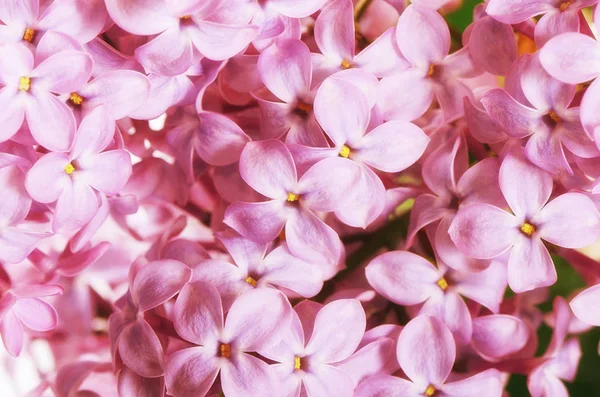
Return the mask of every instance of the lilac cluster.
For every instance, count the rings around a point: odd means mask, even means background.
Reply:
[[[28,397],[445,397],[501,397],[512,373],[526,375],[532,397],[568,397],[564,381],[574,381],[582,352],[577,335],[600,325],[600,263],[593,259],[600,234],[600,49],[593,22],[600,26],[599,0],[489,0],[476,6],[473,22],[462,35],[450,30],[444,16],[461,2],[449,0],[321,0],[0,0],[0,337],[9,356],[0,375],[10,380],[5,392]],[[538,305],[550,302],[549,287],[559,282],[554,259],[564,257],[591,287],[553,300],[553,310],[543,314]],[[552,341],[544,353],[536,355],[540,325],[553,327]],[[18,382],[19,362],[31,365],[26,384]]]

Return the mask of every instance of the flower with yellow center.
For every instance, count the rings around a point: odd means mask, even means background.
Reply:
[[[252,286],[252,287],[256,287],[257,285],[257,280],[249,276],[245,279],[245,282]]]
[[[429,67],[427,75],[427,77],[432,77],[435,72],[435,67],[432,63]]]
[[[562,12],[566,11],[573,2],[572,0],[567,0],[562,2],[559,7],[560,11]]]
[[[29,77],[23,76],[21,76],[19,82],[19,90],[24,91],[29,91],[31,86],[31,80]]]
[[[352,63],[346,59],[343,59],[340,66],[343,70],[345,70],[349,69],[353,67]]]
[[[556,113],[554,110],[551,110],[549,114],[549,116],[553,122],[557,124],[561,123],[562,120],[561,119]]]
[[[430,385],[429,385],[425,391],[424,394],[429,397],[433,396],[436,390],[434,386]]]
[[[69,175],[73,173],[75,170],[75,168],[72,163],[68,163],[64,168],[65,173]]]
[[[83,97],[76,92],[72,92],[69,99],[73,104],[78,106],[82,104],[84,99]]]
[[[536,230],[535,226],[527,222],[525,222],[520,228],[521,232],[528,236],[532,236],[532,235]]]
[[[301,368],[301,358],[297,356],[295,356],[294,361],[294,369],[296,370],[300,370]]]
[[[299,197],[299,195],[292,193],[288,193],[286,201],[287,200],[289,202],[294,202],[298,201]]]
[[[448,287],[448,282],[442,276],[436,283],[442,290],[446,290]]]
[[[35,30],[28,27],[26,27],[22,39],[26,41],[31,43],[33,40],[35,36],[36,32]]]
[[[231,345],[229,344],[221,344],[220,349],[220,354],[221,356],[226,358],[230,358],[231,354]]]
[[[345,158],[349,158],[350,154],[351,154],[351,150],[347,145],[343,145],[339,153],[339,156]]]

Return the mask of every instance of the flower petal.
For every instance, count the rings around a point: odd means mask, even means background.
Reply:
[[[93,60],[86,52],[68,50],[59,52],[47,58],[32,71],[33,87],[37,85],[43,86],[46,90],[57,93],[65,94],[69,94],[76,91],[89,80],[92,72]],[[66,74],[65,71],[71,71]]]
[[[250,25],[225,25],[217,23],[205,21],[198,21],[196,25],[188,30],[187,33],[191,39],[194,45],[200,52],[204,56],[212,60],[224,60],[232,57],[243,51],[258,34],[258,27]]]
[[[490,0],[487,5],[486,10],[487,14],[504,23],[509,24],[515,24],[526,20],[532,17],[546,12],[554,8],[551,2],[543,0]]]
[[[223,222],[245,237],[250,239],[259,243],[268,243],[275,239],[281,232],[286,222],[283,212],[284,206],[283,201],[274,200],[270,201],[257,203],[235,203],[230,205],[225,212]]]
[[[174,325],[178,335],[186,340],[199,345],[203,345],[218,339],[223,328],[223,310],[219,293],[211,284],[200,282],[193,282],[183,287],[174,306],[173,311]]]
[[[424,114],[431,105],[434,95],[433,85],[426,78],[422,71],[414,69],[410,69],[401,73],[393,75],[389,77],[384,77],[379,83],[377,91],[378,98],[377,103],[381,109],[384,120],[395,120],[412,121],[417,119]]]
[[[210,112],[199,112],[200,124],[196,132],[196,136],[197,140],[194,145],[196,151],[203,160],[212,165],[219,166],[228,165],[239,161],[243,148],[251,140],[238,125],[230,119],[222,114]]]
[[[51,152],[41,157],[28,172],[25,181],[25,186],[28,192],[34,200],[43,203],[50,203],[56,201],[64,190],[71,182],[69,177],[65,171],[65,167],[69,162],[69,157],[63,153],[57,153]],[[47,182],[52,181],[52,183]]]
[[[132,173],[132,169],[131,158],[128,152],[124,150],[110,150],[93,156],[93,160],[86,164],[85,168],[75,172],[74,176],[79,181],[88,184],[97,190],[105,194],[110,195],[118,194],[125,185]]]
[[[411,5],[405,9],[398,21],[396,32],[396,38],[399,48],[406,59],[414,65],[422,67],[427,67],[432,63],[439,63],[448,55],[450,46],[450,34],[448,26],[442,16],[435,11],[428,8],[415,5]]]
[[[342,59],[351,62],[354,57],[355,39],[354,16],[354,12],[352,3],[345,0],[335,0],[329,2],[321,11],[314,25],[314,37],[318,47],[323,55],[333,60],[337,60],[341,63]]]
[[[120,397],[162,397],[164,392],[164,377],[152,378],[143,377],[125,367],[122,368],[117,377],[117,382],[118,392]],[[86,394],[80,395],[88,390],[84,390],[76,393],[74,397],[96,397],[96,393],[90,395]]]
[[[64,152],[69,150],[72,144],[75,135],[76,125],[75,117],[72,112],[65,103],[60,101],[56,96],[46,92],[38,92],[34,95],[31,95],[27,98],[25,110],[26,119],[32,136],[39,144],[52,151]]]
[[[423,395],[423,390],[413,383],[402,378],[387,375],[385,376],[380,375],[368,378],[359,384],[355,391],[355,397],[419,397]]]
[[[204,396],[213,384],[219,371],[219,362],[215,354],[208,349],[200,347],[193,347],[177,351],[170,356],[166,363],[165,376],[165,381],[167,389],[170,395],[185,397]]]
[[[8,353],[13,356],[16,357],[20,355],[23,345],[23,332],[24,332],[22,324],[18,317],[12,311],[8,311],[0,321],[0,333],[4,345]]]
[[[443,394],[448,396],[475,397],[480,396],[483,394],[490,397],[501,397],[503,393],[503,383],[501,373],[495,369],[488,369],[488,370],[462,380],[445,384],[439,389]]]
[[[52,224],[52,228],[55,233],[68,233],[80,228],[89,222],[94,216],[100,205],[100,200],[97,195],[90,186],[75,181],[73,184],[66,184],[62,193],[56,203],[54,218]]]
[[[277,379],[274,370],[266,363],[258,358],[243,353],[234,357],[230,360],[225,360],[222,365],[220,374],[221,384],[224,394],[230,397],[242,397],[264,395],[271,396],[270,391],[277,389]]]
[[[56,327],[58,323],[58,317],[56,311],[53,306],[38,298],[25,298],[17,300],[17,301],[13,307],[14,314],[18,317],[25,326],[30,329],[35,331],[42,332],[48,331]]]
[[[294,0],[270,0],[269,5],[273,7],[279,13],[288,17],[293,18],[304,18],[309,16],[319,10],[326,2],[326,0],[307,0],[299,3]]]
[[[555,78],[566,83],[573,84],[582,83],[593,79],[600,75],[600,43],[593,38],[583,34],[573,32],[561,34],[549,40],[540,51],[540,60],[547,72]]]
[[[557,279],[557,274],[553,262],[547,249],[538,237],[529,238],[524,236],[519,236],[515,242],[510,255],[508,263],[508,283],[511,289],[517,293],[519,293],[554,284]]]
[[[150,35],[159,33],[167,29],[176,23],[176,18],[171,15],[165,2],[161,0],[106,0],[106,6],[111,19],[120,27],[130,33],[138,35]]]
[[[135,57],[148,73],[152,73],[163,76],[176,76],[183,73],[194,64],[194,49],[192,43],[187,37],[183,36],[179,29],[175,27],[165,31],[147,43],[135,49]]]
[[[513,62],[517,59],[518,49],[513,30],[511,26],[500,22],[492,17],[485,16],[472,25],[473,27],[469,42],[469,50],[474,61],[479,67],[490,73],[500,76],[505,76]]]
[[[598,310],[598,304],[600,301],[600,284],[597,284],[582,291],[571,300],[570,305],[571,309],[576,317],[580,320],[588,324],[595,326],[600,326],[600,310]]]
[[[162,376],[164,372],[164,353],[160,342],[154,331],[144,319],[139,319],[124,328],[119,337],[118,344],[119,354],[125,365],[142,377],[152,378]]]
[[[473,328],[472,345],[479,355],[490,361],[497,361],[521,350],[525,345],[529,339],[530,334],[528,326],[518,317],[502,314],[483,316],[473,319]]]
[[[535,132],[541,122],[542,114],[536,110],[528,107],[518,102],[506,91],[502,89],[492,89],[485,94],[481,102],[492,119],[503,128],[506,133],[516,138],[521,138],[530,135]]]
[[[377,219],[381,215],[386,203],[386,192],[385,187],[378,175],[366,166],[361,166],[360,176],[346,192],[345,203],[342,207],[336,210],[335,214],[341,221],[350,226],[365,228]]]
[[[352,396],[354,386],[352,380],[349,375],[339,368],[327,364],[323,365],[314,365],[316,368],[304,376],[302,380],[307,396]]]
[[[130,289],[132,299],[137,305],[140,311],[146,311],[156,307],[167,301],[177,294],[190,279],[192,274],[191,269],[181,262],[168,259],[151,262],[141,268],[136,274]]]

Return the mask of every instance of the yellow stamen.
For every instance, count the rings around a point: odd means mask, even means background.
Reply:
[[[288,193],[287,200],[289,202],[294,202],[298,201],[299,197],[299,195],[292,193]]]
[[[349,158],[350,152],[351,154],[351,149],[347,146],[345,145],[344,144],[339,153],[339,156],[345,158]]]
[[[525,222],[520,228],[521,232],[528,236],[531,236],[536,230],[535,226],[527,222]]]
[[[434,386],[430,385],[429,385],[425,391],[425,395],[429,397],[433,396],[436,390]]]
[[[182,20],[190,20],[191,18],[191,16],[190,15],[186,15],[179,18]]]
[[[558,116],[554,110],[551,110],[549,114],[549,117],[557,124],[559,124],[561,122],[561,118]]]
[[[230,358],[231,354],[231,348],[230,344],[221,344],[220,348],[220,352],[221,356],[226,358]]]
[[[78,106],[82,104],[84,99],[82,96],[75,92],[72,92],[70,95],[70,100],[74,105],[78,105]]]
[[[33,40],[36,32],[35,30],[28,27],[27,27],[23,35],[22,39],[31,43]]]
[[[285,241],[286,236],[285,231],[285,229],[282,229],[282,230],[278,236],[278,239],[281,241]]]
[[[442,290],[446,290],[448,287],[448,282],[442,276],[436,283]]]
[[[29,91],[31,84],[31,80],[29,77],[21,76],[19,82],[19,90],[25,91]]]
[[[344,71],[345,70],[349,69],[353,67],[352,63],[346,59],[343,59],[341,63],[341,67]]]
[[[75,167],[71,164],[73,163],[68,163],[64,168],[65,173],[69,175],[73,173],[75,171]]]
[[[294,369],[297,370],[301,369],[301,358],[297,356],[295,356],[294,361]]]
[[[249,284],[254,287],[258,286],[257,285],[257,281],[253,278],[249,276],[245,279],[245,282]]]
[[[572,0],[567,0],[569,1],[564,1],[564,2],[560,4],[559,8],[561,12],[563,12],[567,10],[568,8],[573,2]]]
[[[427,77],[431,77],[435,72],[435,67],[432,63],[429,67],[427,75]]]

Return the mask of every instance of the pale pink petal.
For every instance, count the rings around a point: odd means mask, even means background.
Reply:
[[[410,69],[406,71],[389,77],[384,78],[379,82],[377,94],[378,96],[377,102],[382,111],[382,115],[385,120],[397,120],[412,121],[418,118],[424,114],[430,106],[434,96],[434,89],[433,85],[429,80],[425,78],[425,73],[419,70],[414,69]]]
[[[467,169],[468,165],[468,152],[465,140],[461,136],[447,141],[441,145],[426,158],[424,163],[422,172],[424,181],[427,186],[440,197],[447,200],[457,193],[457,182]]]
[[[28,192],[34,200],[44,203],[50,203],[57,200],[67,185],[71,184],[69,176],[65,171],[65,166],[70,163],[68,155],[61,153],[48,153],[39,159],[29,171],[25,180],[25,186]],[[53,183],[48,183],[50,181]]]
[[[28,232],[12,227],[3,227],[0,233],[0,259],[9,263],[18,263],[24,260],[37,246],[43,238],[50,237],[51,233],[44,233]]]
[[[436,229],[434,244],[435,251],[441,262],[456,270],[463,272],[473,272],[480,271],[488,267],[491,261],[484,259],[476,259],[462,253],[456,246],[452,240],[448,232],[450,226],[454,218],[453,216],[444,216],[440,221]]]
[[[275,239],[281,232],[286,222],[283,211],[284,207],[283,202],[276,200],[257,203],[235,203],[230,205],[225,212],[224,218],[223,222],[245,237],[260,243],[268,243]]]
[[[353,5],[351,1],[343,0],[334,0],[329,2],[327,6],[322,9],[315,23],[314,30],[314,34],[315,40],[322,54],[333,60],[346,61],[351,62],[354,57],[355,40],[354,15]]]
[[[15,314],[12,311],[6,312],[0,322],[0,333],[4,345],[9,354],[15,357],[20,355],[23,345],[23,327],[21,322]]]
[[[115,23],[128,32],[139,35],[150,35],[159,33],[173,26],[177,23],[177,18],[172,16],[169,12],[165,2],[161,0],[136,0],[132,1],[126,0],[106,0],[106,5],[109,15]]]
[[[490,0],[487,5],[486,10],[487,14],[504,23],[511,24],[515,24],[526,20],[532,17],[546,12],[554,8],[553,2],[546,0]]]
[[[121,369],[118,375],[117,383],[118,391],[120,397],[163,397],[164,393],[164,377],[150,378],[143,377],[125,367]],[[74,397],[95,397],[86,395],[80,396],[83,391],[79,391]]]
[[[330,226],[325,223],[309,210],[301,207],[299,210],[292,213],[286,224],[285,231],[285,235],[286,241],[291,252],[296,256],[307,261],[320,264],[335,264],[339,261],[342,251],[342,245],[338,235]]]
[[[515,151],[508,154],[503,161],[500,168],[499,180],[500,188],[507,202],[515,215],[523,217],[528,216],[532,216],[538,212],[547,201],[552,191],[553,183],[551,175],[535,166],[525,159],[521,151]]]
[[[200,347],[193,347],[178,351],[169,356],[166,364],[165,373],[165,381],[167,389],[170,395],[185,397],[204,396],[213,384],[217,376],[219,369],[219,362],[215,354],[208,349]]]
[[[454,275],[456,278],[454,286],[454,290],[461,295],[481,304],[490,310],[491,312],[496,313],[500,310],[500,305],[503,299],[507,284],[506,265],[499,261],[492,261],[487,268],[478,271]]]
[[[262,80],[267,88],[276,96],[283,101],[291,104],[310,91],[312,69],[310,51],[306,45],[301,40],[283,39],[279,39],[272,45],[260,54],[257,66]]]
[[[398,339],[397,352],[398,360],[403,371],[416,385],[425,389],[430,385],[442,385],[450,373],[456,356],[456,347],[452,334],[442,322],[433,316],[421,315],[410,321],[403,329]]]
[[[178,297],[173,310],[174,321],[174,325],[178,335],[188,341],[201,345],[212,342],[218,338],[223,328],[223,310],[220,297],[218,291],[210,284],[202,282],[193,282],[185,286],[181,291]]]
[[[232,342],[239,351],[257,351],[279,342],[290,322],[292,309],[286,297],[278,290],[266,288],[261,288],[248,291],[238,298],[233,304],[228,313],[222,337]]]
[[[198,21],[197,25],[186,31],[195,46],[200,52],[204,56],[212,60],[224,60],[230,58],[244,50],[248,45],[258,34],[258,27],[250,25],[226,25],[205,21]]]
[[[460,250],[466,254],[479,259],[491,259],[501,254],[510,248],[518,237],[520,233],[517,219],[509,213],[494,206],[486,204],[472,204],[460,209],[453,221],[449,229],[449,233],[453,241]]]
[[[525,152],[528,160],[541,169],[554,175],[571,175],[573,172],[568,162],[559,136],[547,127],[541,126],[536,133],[531,136],[525,147]]]
[[[518,102],[506,91],[502,89],[492,89],[485,94],[481,102],[492,119],[503,128],[506,133],[516,138],[521,138],[533,134],[540,125],[542,118],[542,114],[536,110],[528,107]]]
[[[249,142],[242,152],[240,159],[240,173],[243,179],[254,189],[258,192],[270,198],[277,199],[286,199],[289,193],[293,193],[297,180],[296,170],[293,159],[288,149],[281,141],[270,139],[265,141],[255,142]]]
[[[41,332],[48,331],[55,328],[58,323],[58,317],[56,311],[53,306],[42,300],[37,298],[18,299],[13,308],[13,312],[27,328]]]
[[[56,2],[52,2],[48,8],[43,13],[39,21],[39,28],[43,30],[60,32],[75,38],[82,43],[86,43],[94,39],[103,29],[107,22],[108,16],[104,1],[102,0],[95,0],[87,1],[82,3],[77,0],[63,0]]]
[[[354,386],[349,375],[338,368],[326,364],[324,365],[315,365],[316,368],[306,375],[303,379],[303,384],[307,396],[321,396],[326,397],[341,396],[349,397],[353,395]]]
[[[396,31],[396,38],[399,48],[406,59],[414,65],[427,68],[429,64],[441,62],[448,53],[450,46],[450,33],[447,24],[441,15],[430,9],[423,7],[412,5],[407,8],[402,14],[399,19]]]
[[[381,215],[386,203],[385,198],[386,192],[385,187],[378,175],[366,166],[361,166],[360,176],[356,179],[351,187],[345,191],[345,202],[343,206],[335,211],[335,215],[343,222],[350,226],[365,228],[377,219]]]
[[[90,162],[86,162],[85,167],[79,170],[74,171],[74,177],[80,182],[87,183],[95,189],[107,195],[113,195],[119,193],[126,183],[132,173],[132,167],[130,154],[124,150],[111,150],[95,155]]]
[[[440,388],[443,396],[452,397],[477,397],[483,395],[491,397],[501,397],[503,394],[503,379],[501,373],[495,369],[489,369],[485,371],[465,379],[455,382],[447,383]]]
[[[540,237],[556,245],[567,248],[581,248],[591,244],[600,236],[600,216],[592,200],[586,195],[579,193],[566,193],[549,202],[532,220],[538,227]]]
[[[349,192],[360,177],[361,169],[356,163],[348,159],[336,157],[323,159],[307,170],[298,182],[298,193],[303,204],[316,211],[329,212],[342,208]]]
[[[395,38],[395,27],[391,27],[382,34],[373,42],[358,54],[356,56],[353,61],[356,65],[378,77],[386,77],[408,69],[410,65],[403,56],[398,47]]]
[[[236,123],[222,114],[210,112],[199,112],[200,124],[196,132],[197,142],[194,146],[198,154],[203,160],[212,165],[219,166],[227,165],[236,162],[240,159],[240,155],[246,144],[251,140]]]
[[[487,16],[478,20],[473,26],[469,42],[469,50],[474,61],[479,67],[490,73],[500,76],[505,76],[512,63],[517,59],[518,52],[517,43],[512,27],[510,25],[502,23],[491,17]]]
[[[76,91],[89,80],[92,70],[93,60],[88,54],[84,52],[68,50],[59,52],[47,58],[30,73],[33,80],[32,89],[33,91],[38,84],[46,90],[57,93],[68,94]],[[70,70],[70,73],[65,73],[66,70]]]
[[[314,108],[315,116],[325,132],[332,140],[337,147],[347,143],[357,142],[365,133],[370,117],[370,109],[366,95],[356,86],[344,80],[331,78],[324,81],[318,90],[314,103]],[[340,98],[346,99],[340,102]]]
[[[593,137],[594,130],[600,123],[600,104],[596,99],[600,93],[600,80],[596,79],[587,89],[581,102],[580,113],[580,120],[583,127],[589,136]],[[564,143],[568,148],[567,142]]]
[[[363,336],[366,325],[366,319],[364,311],[359,301],[347,299],[340,299],[332,302],[324,306],[319,312],[315,320],[312,336],[306,347],[305,353],[324,363],[333,363],[338,362],[347,358],[356,350]]]
[[[355,397],[422,397],[424,390],[411,382],[401,378],[393,376],[375,376],[367,379],[358,386],[355,391]]]
[[[72,184],[67,184],[57,201],[52,226],[53,231],[57,233],[66,233],[80,228],[89,222],[94,216],[100,205],[100,201],[98,197],[91,187],[85,184],[75,182]]]
[[[69,150],[72,144],[75,135],[76,123],[75,118],[72,112],[65,103],[61,101],[55,96],[46,92],[38,92],[27,98],[25,110],[26,119],[32,135],[39,144],[52,151],[64,152]]]
[[[373,167],[385,172],[398,172],[407,168],[419,159],[425,150],[430,140],[420,128],[411,123],[402,121],[388,121],[372,130],[362,139],[356,155],[352,157],[363,161]]]
[[[439,220],[449,213],[446,200],[440,198],[432,194],[425,193],[416,197],[413,207],[410,213],[409,224],[407,236],[407,245],[411,246],[417,234],[422,228]]]
[[[464,113],[463,104],[465,98],[469,99],[473,99],[472,89],[459,79],[452,77],[442,79],[438,84],[434,84],[434,91],[437,101],[444,113],[445,120],[450,121],[462,117]]]
[[[462,199],[460,204],[464,205],[479,202],[493,204],[501,207],[505,207],[505,201],[499,187],[498,177],[500,165],[500,161],[494,157],[483,159],[474,165],[465,172],[457,183],[457,190],[458,194]]]
[[[104,106],[98,106],[89,112],[81,121],[72,147],[70,153],[70,158],[78,160],[78,163],[83,162],[81,165],[86,166],[86,162],[90,157],[103,151],[111,142],[115,135],[115,123]]]
[[[439,272],[430,262],[419,256],[407,251],[395,251],[383,254],[377,257],[368,264],[365,271],[368,282],[376,291],[387,299],[402,305],[414,305],[425,301],[440,288],[435,283],[441,278]]]
[[[536,25],[534,34],[536,46],[541,49],[549,40],[563,33],[570,32],[580,32],[580,19],[578,10],[572,9],[564,11],[555,9],[548,12],[540,18]]]
[[[293,0],[270,0],[269,5],[271,6],[281,14],[291,18],[304,18],[309,16],[319,10],[326,2],[326,0],[306,0],[299,4],[299,3]]]
[[[496,361],[519,351],[523,348],[529,339],[530,333],[528,326],[518,317],[503,314],[483,316],[473,319],[473,326],[472,345],[479,355],[490,361]]]
[[[29,74],[33,68],[34,64],[34,56],[29,48],[21,44],[8,44],[0,48],[0,70],[0,81],[5,85],[18,86],[19,78],[24,75]]]
[[[234,232],[224,232],[215,235],[224,246],[236,265],[240,268],[246,271],[260,263],[261,263],[267,251],[267,245],[257,243]]]
[[[132,298],[141,311],[149,310],[162,304],[170,299],[177,294],[190,279],[192,274],[191,269],[181,262],[173,260],[167,259],[149,263],[140,269],[136,275],[130,289]]]
[[[3,87],[0,91],[0,123],[3,127],[0,133],[0,142],[3,142],[13,137],[22,125],[25,117],[25,109],[22,102],[18,99],[16,99],[16,88],[12,87]]]
[[[162,376],[164,372],[164,353],[160,342],[154,331],[145,320],[140,319],[125,327],[119,336],[118,343],[119,354],[125,365],[136,373],[141,376],[150,378]]]
[[[557,280],[557,276],[555,267],[548,251],[539,237],[531,237],[519,236],[516,240],[510,254],[508,265],[508,284],[513,291],[519,293],[554,284]]]
[[[147,43],[135,49],[135,57],[143,66],[147,73],[154,73],[163,76],[175,76],[183,73],[194,64],[194,49],[191,41],[181,34],[180,30],[176,27],[167,30]]]
[[[271,395],[268,391],[275,390],[277,386],[277,379],[274,370],[265,362],[255,357],[243,353],[221,363],[221,384],[224,394],[230,397],[237,397],[258,396],[267,392],[267,396]]]
[[[444,295],[443,310],[443,323],[449,328],[453,335],[457,345],[461,346],[465,346],[470,343],[472,335],[472,318],[464,299],[457,293],[448,292]],[[426,302],[420,314],[427,314],[426,307],[431,300]]]
[[[395,341],[389,338],[383,337],[361,348],[347,359],[337,364],[336,367],[349,374],[355,385],[359,384],[365,379],[378,375],[386,373],[388,367],[397,361],[394,353]]]
[[[34,22],[38,16],[39,8],[39,0],[27,0],[16,2],[9,0],[0,0],[0,20],[6,23],[15,22],[20,22],[25,24]]]
[[[549,40],[540,51],[540,61],[548,73],[559,80],[571,84],[576,84],[585,82],[593,79],[600,74],[600,43],[593,38],[583,34],[571,32],[559,35]]]
[[[465,98],[463,106],[464,106],[465,118],[471,134],[475,139],[483,143],[491,144],[500,142],[507,139],[508,137],[504,130],[500,125],[493,121],[486,111],[482,110],[475,106],[470,98]]]
[[[588,324],[596,326],[600,325],[600,312],[597,308],[600,301],[600,284],[588,288],[581,292],[572,299],[570,303],[571,310],[578,319]]]
[[[550,76],[545,70],[540,62],[539,55],[535,54],[529,58],[526,66],[523,70],[521,76],[521,84],[524,94],[527,99],[536,109],[547,113],[554,109],[566,109],[573,99],[576,90],[576,86],[563,83]]]

